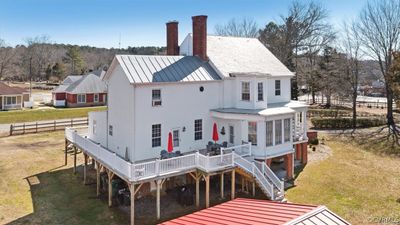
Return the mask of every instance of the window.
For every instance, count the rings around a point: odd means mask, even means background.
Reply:
[[[202,121],[201,119],[197,119],[196,121],[195,119],[194,126],[194,139],[197,140],[201,140],[202,138]]]
[[[113,126],[111,125],[109,125],[109,135],[112,136],[113,136]]]
[[[275,80],[275,96],[280,96],[281,94],[281,80]]]
[[[159,89],[156,89],[152,90],[152,104],[153,108],[155,106],[160,106],[162,105],[161,96],[161,90]]]
[[[86,103],[86,94],[78,94],[77,97],[77,102],[80,103]]]
[[[161,145],[161,124],[156,124],[152,125],[152,147],[160,147]]]
[[[15,96],[9,96],[11,97],[6,97],[6,105],[15,105],[17,101],[17,97]]]
[[[249,122],[248,125],[248,141],[252,143],[252,145],[257,145],[257,122]]]
[[[262,101],[264,100],[263,97],[264,96],[263,91],[263,84],[264,83],[260,82],[258,84],[258,101]]]
[[[282,143],[282,120],[275,120],[275,144],[277,145]]]
[[[268,146],[272,146],[273,144],[273,121],[267,121],[266,124],[266,144],[267,148]]]
[[[179,130],[177,129],[178,130],[173,130],[173,146],[175,147],[179,147]]]
[[[242,101],[250,101],[250,82],[242,82],[242,95],[241,97]]]
[[[229,143],[234,144],[234,126],[229,126]]]
[[[302,123],[303,117],[302,112],[300,112],[295,115],[297,115],[297,119],[298,123]]]
[[[94,102],[99,102],[99,94],[94,94]]]
[[[288,118],[289,119],[284,119],[284,141],[285,143],[290,141],[290,119]]]

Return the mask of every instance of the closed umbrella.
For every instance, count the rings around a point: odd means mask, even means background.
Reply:
[[[213,125],[213,135],[212,140],[213,138],[214,142],[217,142],[219,139],[217,127],[217,125],[215,122]]]
[[[170,154],[173,150],[172,135],[171,131],[170,133],[169,131],[168,140],[168,145],[167,149]]]

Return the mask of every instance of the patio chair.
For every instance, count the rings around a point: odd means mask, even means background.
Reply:
[[[224,148],[227,148],[228,146],[228,142],[226,141],[225,140],[222,144],[223,149]]]

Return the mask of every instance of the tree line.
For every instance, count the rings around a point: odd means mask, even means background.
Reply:
[[[52,43],[51,39],[45,35],[25,39],[25,45],[18,45],[14,47],[8,46],[5,41],[0,39],[0,79],[26,81],[31,79],[35,81],[54,80],[60,80],[69,75],[74,74],[78,75],[87,73],[96,70],[107,69],[115,54],[131,54],[154,55],[161,54],[165,51],[165,47],[156,47],[152,46],[142,47],[130,47],[122,49],[118,49],[112,48],[110,49],[85,46],[58,44]]]

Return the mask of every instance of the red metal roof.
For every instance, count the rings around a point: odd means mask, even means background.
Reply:
[[[213,224],[226,225],[254,225],[258,224],[271,225],[281,225],[287,223],[307,214],[318,208],[318,206],[287,203],[276,202],[272,201],[239,198],[234,200],[206,209],[169,221],[162,223],[164,225],[209,225]]]

